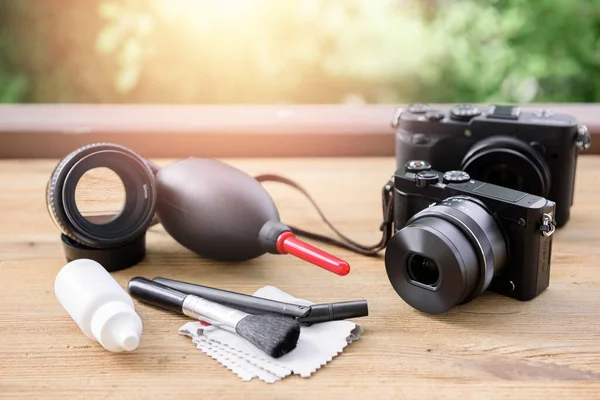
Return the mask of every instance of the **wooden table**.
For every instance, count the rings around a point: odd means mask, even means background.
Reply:
[[[126,354],[111,354],[82,335],[53,295],[53,279],[64,263],[58,232],[45,211],[44,187],[56,161],[0,161],[0,395],[9,398],[147,398],[151,397],[190,398],[430,398],[453,397],[464,399],[531,397],[600,398],[600,181],[600,157],[588,156],[580,159],[574,204],[569,225],[555,234],[550,288],[531,302],[520,302],[488,292],[472,302],[440,316],[425,315],[412,309],[399,298],[387,280],[382,258],[368,258],[332,248],[328,249],[351,262],[351,275],[339,277],[288,256],[268,255],[242,265],[225,265],[201,259],[174,242],[160,227],[153,227],[148,235],[148,254],[144,263],[113,275],[124,286],[132,276],[165,276],[248,293],[270,283],[296,296],[320,302],[368,298],[371,316],[360,320],[365,335],[309,379],[292,376],[272,385],[256,380],[245,382],[196,349],[189,338],[176,335],[177,329],[188,319],[135,303],[145,325],[140,349]],[[231,160],[232,164],[252,174],[276,172],[297,180],[309,190],[338,227],[360,242],[373,243],[379,239],[380,188],[393,171],[395,161],[390,158],[342,159]],[[326,231],[308,202],[292,190],[277,184],[267,184],[286,223]]]

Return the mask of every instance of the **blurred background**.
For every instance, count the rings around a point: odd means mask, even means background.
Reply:
[[[600,0],[283,0],[0,0],[0,103],[97,103],[252,104],[458,102],[600,102]]]

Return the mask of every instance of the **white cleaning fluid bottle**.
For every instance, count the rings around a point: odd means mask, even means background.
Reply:
[[[87,259],[78,259],[67,264],[61,269],[56,277],[54,287],[55,294],[58,300],[78,326],[89,338],[97,341],[107,350],[114,352],[135,350],[139,345],[142,328],[142,322],[139,316],[135,311],[132,299],[129,295],[109,273],[97,262]]]

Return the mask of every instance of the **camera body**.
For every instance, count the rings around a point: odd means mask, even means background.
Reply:
[[[542,197],[475,180],[464,171],[454,170],[443,173],[431,169],[431,165],[424,161],[410,161],[402,168],[397,170],[393,178],[394,216],[394,235],[388,244],[386,252],[386,270],[392,284],[401,297],[415,308],[432,313],[442,312],[455,305],[470,301],[485,289],[523,301],[533,299],[548,287],[549,282],[555,203]],[[418,255],[417,270],[411,272],[410,258]],[[438,270],[432,272],[433,264]]]
[[[396,136],[397,168],[402,168],[405,163],[411,160],[426,160],[442,171],[453,170],[465,170],[475,179],[547,198],[557,203],[555,219],[559,228],[568,221],[573,198],[576,167],[579,149],[590,147],[590,136],[586,127],[578,124],[574,117],[544,110],[537,112],[525,112],[514,106],[490,106],[489,110],[483,111],[472,105],[457,105],[449,111],[440,111],[421,104],[413,104],[405,110],[398,110],[393,125],[397,127]]]

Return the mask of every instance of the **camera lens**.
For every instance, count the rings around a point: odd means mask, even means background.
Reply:
[[[144,235],[154,217],[156,200],[156,194],[153,172],[145,161],[133,151],[118,145],[101,143],[83,147],[73,152],[63,159],[53,173],[47,187],[47,204],[51,216],[64,235],[76,243],[93,248],[115,248],[135,241]]]
[[[485,182],[540,196],[547,197],[550,189],[551,178],[549,168],[540,154],[528,144],[514,137],[502,136],[492,136],[476,143],[469,149],[462,161],[461,169],[467,172],[475,179]]]
[[[409,256],[406,267],[409,278],[414,282],[422,285],[425,287],[435,287],[439,280],[440,272],[436,263],[431,259],[421,255],[413,254]]]
[[[392,285],[401,298],[414,308],[429,313],[439,313],[444,312],[456,305],[470,301],[488,288],[494,275],[502,269],[507,257],[506,241],[495,218],[480,200],[464,196],[456,196],[449,198],[414,215],[403,228],[394,235],[388,244],[385,256],[386,271]]]

